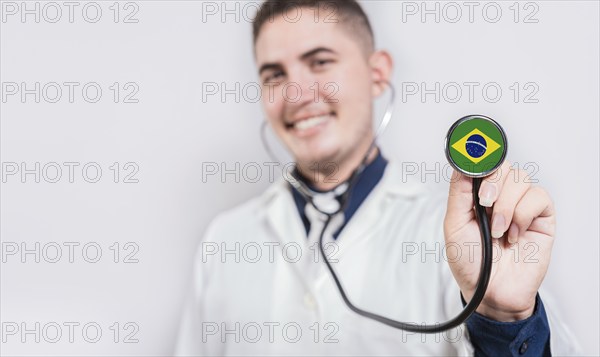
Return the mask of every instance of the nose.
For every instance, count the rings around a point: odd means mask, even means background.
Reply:
[[[319,97],[319,86],[314,75],[308,70],[304,68],[300,68],[289,74],[289,80],[286,84],[283,90],[284,99],[288,105],[295,108],[304,106],[314,101],[317,101]]]

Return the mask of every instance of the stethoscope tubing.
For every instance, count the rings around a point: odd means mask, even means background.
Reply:
[[[489,219],[485,208],[479,204],[479,190],[482,178],[478,177],[473,178],[473,198],[476,217],[480,230],[482,248],[480,272],[476,289],[473,296],[460,313],[446,322],[433,324],[420,324],[397,321],[362,309],[354,305],[348,297],[323,248],[323,243],[325,232],[330,223],[333,216],[344,211],[348,204],[350,195],[359,175],[366,167],[369,155],[376,146],[376,139],[384,132],[392,117],[395,100],[395,89],[391,83],[384,81],[389,87],[391,91],[391,99],[387,106],[386,111],[380,124],[377,129],[370,146],[362,161],[352,174],[342,185],[348,185],[341,195],[341,203],[335,212],[326,212],[320,209],[314,202],[313,197],[314,193],[307,185],[290,173],[291,179],[285,174],[286,181],[306,199],[307,203],[312,205],[315,209],[326,216],[325,223],[319,235],[319,250],[343,300],[349,309],[362,316],[382,323],[392,327],[410,332],[421,333],[439,333],[457,327],[466,321],[476,310],[484,298],[491,274],[492,268],[492,258],[493,252]],[[264,121],[261,130],[261,139],[270,157],[276,160],[276,156],[269,146],[265,133],[267,121]]]
[[[473,197],[476,215],[480,228],[482,247],[481,265],[480,272],[476,289],[472,298],[458,315],[446,322],[434,324],[420,324],[403,322],[394,320],[362,309],[354,305],[350,300],[345,291],[339,278],[335,272],[327,256],[324,251],[323,244],[324,234],[332,218],[336,214],[328,214],[323,227],[319,236],[319,250],[343,300],[349,309],[362,316],[382,323],[392,327],[410,332],[421,333],[437,333],[452,329],[464,323],[478,307],[483,299],[490,279],[492,267],[492,257],[493,253],[489,220],[485,207],[480,205],[478,192],[481,184],[481,178],[473,178]]]

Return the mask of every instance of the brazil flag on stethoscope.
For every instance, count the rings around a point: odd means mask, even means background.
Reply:
[[[507,147],[506,135],[500,125],[490,118],[480,115],[469,115],[457,121],[450,129],[446,138],[446,155],[449,161],[455,169],[471,177],[482,177],[494,171],[497,167],[501,165],[506,155]]]

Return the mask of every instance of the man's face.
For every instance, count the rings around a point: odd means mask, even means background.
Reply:
[[[270,124],[298,162],[306,164],[332,162],[340,163],[358,150],[365,150],[365,143],[372,141],[371,111],[372,107],[372,72],[369,66],[366,52],[361,42],[339,23],[326,23],[321,19],[315,22],[313,9],[302,8],[302,15],[299,21],[291,22],[282,16],[276,16],[273,21],[267,21],[262,27],[255,46],[256,59],[263,90],[262,102]],[[295,14],[291,14],[287,19],[294,18]]]

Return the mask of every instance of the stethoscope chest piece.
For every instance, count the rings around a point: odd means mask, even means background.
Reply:
[[[505,133],[501,126],[491,118],[481,115],[470,115],[462,118],[452,125],[448,132],[445,142],[445,150],[446,156],[450,164],[457,170],[470,177],[476,178],[488,176],[501,166],[507,154],[507,142]]]

